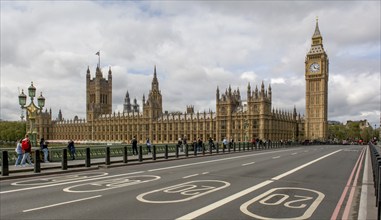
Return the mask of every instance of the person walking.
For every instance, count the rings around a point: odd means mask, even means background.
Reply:
[[[30,156],[31,152],[31,145],[28,134],[26,134],[24,139],[22,141],[21,146],[22,144],[22,149],[24,152],[24,154],[21,163],[22,167],[25,167],[26,161],[28,161],[28,164],[31,166],[33,166],[33,162],[32,164]]]
[[[136,136],[134,136],[131,142],[132,146],[133,154],[134,155],[138,155],[137,143]],[[136,154],[135,153],[136,151]]]
[[[71,139],[68,143],[68,146],[67,147],[69,152],[72,159],[73,160],[75,160],[75,154],[76,150],[74,145],[74,141],[72,140]]]
[[[147,150],[148,154],[151,153],[151,145],[150,140],[148,137],[146,141]]]
[[[223,144],[223,148],[226,149],[228,142],[226,138],[227,137],[225,137],[222,142]]]
[[[15,149],[15,151],[17,154],[17,158],[15,163],[15,167],[20,166],[21,164],[21,163],[23,156],[22,144],[22,140],[21,139],[17,141],[17,145]]]
[[[44,157],[44,161],[45,163],[49,163],[48,158],[49,151],[48,148],[48,142],[46,142],[44,138],[41,138],[40,142],[40,146],[42,153],[43,151]]]
[[[184,135],[182,143],[183,152],[185,152],[186,147],[187,143],[187,137],[188,136]]]
[[[210,136],[208,141],[209,145],[210,150],[211,149],[215,149],[214,142],[212,138]]]

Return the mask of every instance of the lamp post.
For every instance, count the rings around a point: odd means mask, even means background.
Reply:
[[[45,99],[42,95],[42,91],[39,97],[37,98],[37,102],[38,106],[35,105],[33,101],[36,94],[36,89],[33,85],[33,82],[31,82],[31,86],[28,89],[28,94],[31,100],[30,104],[26,106],[27,96],[25,95],[23,89],[22,91],[18,98],[19,98],[19,103],[21,107],[21,109],[26,109],[26,116],[27,124],[29,123],[29,129],[27,125],[27,131],[29,137],[33,148],[37,146],[37,131],[35,127],[35,123],[36,117],[38,112],[42,110],[45,104]]]

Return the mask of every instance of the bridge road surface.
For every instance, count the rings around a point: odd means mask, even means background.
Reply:
[[[309,219],[330,219],[333,215],[340,219],[345,211],[346,201],[351,200],[347,195],[341,205],[340,200],[350,177],[357,173],[355,167],[361,168],[365,146],[344,146],[317,145],[310,146],[262,151],[252,151],[155,163],[150,163],[78,173],[1,181],[0,200],[0,220],[11,219],[264,219],[268,218]],[[349,205],[356,205],[359,200],[355,198]],[[362,169],[358,175],[361,180]],[[354,216],[351,210],[349,217]]]

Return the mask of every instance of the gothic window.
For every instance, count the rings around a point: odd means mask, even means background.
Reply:
[[[221,129],[226,129],[226,120],[222,120],[221,123]]]

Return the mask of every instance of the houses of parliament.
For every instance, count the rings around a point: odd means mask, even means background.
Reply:
[[[106,79],[98,63],[93,78],[89,67],[86,73],[86,119],[80,119],[64,120],[60,109],[58,118],[53,120],[51,111],[40,112],[36,120],[36,125],[39,137],[49,140],[64,140],[104,142],[127,143],[135,136],[140,143],[144,143],[148,137],[154,143],[175,143],[180,138],[186,137],[191,141],[200,138],[205,141],[210,137],[216,141],[220,141],[224,138],[240,141],[248,141],[256,139],[276,141],[285,140],[301,141],[306,139],[313,140],[327,140],[327,104],[329,63],[327,54],[324,50],[322,38],[317,21],[312,38],[311,47],[305,58],[306,102],[305,117],[298,114],[295,108],[289,112],[277,109],[272,106],[272,90],[271,85],[265,86],[263,82],[259,85],[252,86],[249,81],[246,90],[247,96],[246,100],[241,99],[241,94],[239,88],[234,90],[229,86],[224,90],[217,87],[215,92],[216,106],[216,111],[196,112],[193,106],[184,106],[184,113],[163,111],[163,99],[159,85],[156,67],[154,67],[151,87],[147,97],[143,95],[141,109],[136,99],[131,103],[128,91],[125,96],[123,112],[112,112],[112,71],[110,66]]]

